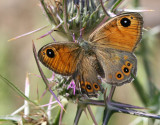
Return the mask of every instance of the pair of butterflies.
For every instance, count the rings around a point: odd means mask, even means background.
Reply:
[[[92,33],[89,37],[88,41],[83,40],[79,43],[73,42],[56,43],[51,43],[46,45],[39,50],[38,55],[40,61],[47,67],[56,73],[66,76],[72,76],[77,86],[77,87],[81,88],[81,92],[90,96],[96,96],[97,92],[104,90],[101,86],[101,78],[105,80],[105,82],[114,86],[118,86],[127,83],[131,82],[133,80],[132,75],[136,76],[137,68],[137,60],[133,52],[136,47],[136,45],[140,42],[142,34],[143,20],[142,16],[140,14],[132,12],[133,13],[125,13],[112,18],[112,19],[102,25]]]

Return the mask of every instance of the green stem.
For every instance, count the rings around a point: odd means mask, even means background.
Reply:
[[[112,116],[112,114],[111,110],[110,110],[107,108],[105,108],[104,112],[103,125],[107,125],[109,121],[111,116]]]
[[[63,14],[64,28],[65,31],[68,35],[69,32],[67,24],[68,17],[67,12],[67,0],[63,0]]]
[[[84,106],[80,104],[78,104],[77,108],[78,106],[76,116],[74,120],[74,125],[78,125],[79,120],[83,110],[84,110]]]
[[[112,6],[111,11],[111,12],[115,11],[116,8],[120,5],[123,0],[117,0],[115,4]]]
[[[142,57],[145,71],[147,76],[147,80],[148,82],[147,83],[149,91],[149,95],[150,97],[149,98],[153,99],[155,95],[155,92],[159,90],[154,86],[154,85],[151,80],[152,76],[152,75],[149,62],[147,55],[149,55],[146,53],[149,53],[147,44],[146,43],[147,39],[145,39],[142,41],[142,45],[143,47],[141,51],[142,51]]]
[[[148,100],[149,96],[148,98],[147,93],[145,93],[144,89],[140,83],[137,79],[136,77],[133,83],[134,83],[134,86],[142,102],[145,106],[148,106]]]
[[[97,123],[92,111],[90,106],[88,104],[87,108],[90,115],[95,125],[98,125],[98,123]]]

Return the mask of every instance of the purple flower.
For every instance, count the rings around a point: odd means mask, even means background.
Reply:
[[[72,80],[70,84],[67,89],[73,88],[71,89],[73,89],[73,94],[75,95],[76,86],[74,81]]]

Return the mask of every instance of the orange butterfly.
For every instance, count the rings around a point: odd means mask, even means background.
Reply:
[[[112,18],[101,26],[92,33],[87,41],[83,40],[78,43],[71,42],[59,43],[51,43],[46,45],[39,50],[38,55],[40,61],[47,67],[56,73],[66,76],[72,76],[77,86],[81,86],[81,92],[90,96],[96,96],[97,92],[104,90],[101,86],[101,81],[99,78],[100,75],[108,84],[115,85],[122,85],[131,82],[133,79],[131,75],[132,73],[135,77],[137,70],[137,60],[133,52],[137,45],[141,39],[142,35],[143,19],[141,15],[137,13],[125,13]]]

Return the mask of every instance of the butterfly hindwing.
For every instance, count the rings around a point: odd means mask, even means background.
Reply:
[[[133,80],[132,75],[136,76],[137,68],[137,61],[136,57],[132,53],[119,50],[109,49],[108,48],[104,49],[100,48],[102,49],[98,49],[95,51],[99,62],[100,62],[103,68],[105,76],[105,81],[110,84],[115,85],[122,85],[126,83],[130,83]]]
[[[75,76],[77,76],[75,81],[79,82],[81,89],[81,91],[82,93],[87,95],[91,97],[95,97],[97,96],[97,92],[100,91],[102,92],[103,90],[101,84],[101,80],[98,76],[98,72],[96,72],[102,69],[99,69],[98,62],[95,55],[94,54],[90,55],[86,55],[85,53],[81,60],[78,66],[77,71],[77,75]]]

